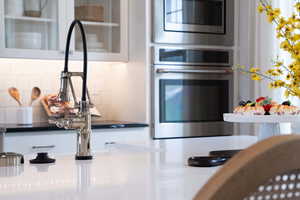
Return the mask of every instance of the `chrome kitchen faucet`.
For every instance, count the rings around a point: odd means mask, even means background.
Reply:
[[[72,97],[74,101],[74,108],[79,110],[75,115],[69,112],[65,112],[62,116],[50,119],[49,122],[52,123],[61,128],[77,130],[77,152],[75,158],[77,160],[90,160],[93,158],[91,154],[90,140],[91,134],[91,117],[90,108],[93,107],[87,87],[87,50],[86,37],[84,29],[82,23],[78,20],[74,20],[70,26],[67,37],[66,47],[65,54],[65,63],[64,70],[61,74],[61,82],[60,89],[58,97],[58,101],[63,103],[67,103],[70,101],[69,94],[69,89],[71,89]],[[76,24],[78,25],[81,34],[83,45],[83,72],[69,72],[68,65],[70,44],[72,33]],[[78,103],[76,97],[74,88],[72,82],[72,78],[73,76],[81,77],[83,81],[82,86],[82,98]]]

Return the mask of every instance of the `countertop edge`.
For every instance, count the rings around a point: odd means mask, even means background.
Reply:
[[[38,125],[39,123],[36,124],[31,126],[14,125],[16,126],[10,125],[1,125],[2,127],[6,129],[6,133],[10,133],[27,132],[32,132],[61,131],[65,131],[65,129],[56,127],[56,126],[45,123],[40,123],[43,125]],[[115,129],[134,128],[144,128],[149,127],[149,125],[145,123],[128,122],[118,121],[111,121],[106,123],[105,121],[103,122],[94,122],[92,125],[92,129],[96,130],[99,129]]]

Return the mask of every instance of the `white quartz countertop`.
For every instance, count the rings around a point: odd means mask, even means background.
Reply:
[[[195,168],[187,166],[187,159],[191,156],[195,156],[208,155],[208,152],[214,150],[237,149],[244,148],[256,142],[257,138],[253,136],[230,136],[228,137],[218,137],[153,141],[149,146],[129,145],[116,144],[108,147],[107,152],[100,152],[95,154],[93,161],[75,161],[73,155],[67,156],[56,156],[57,162],[53,165],[30,165],[26,158],[23,168],[4,167],[0,168],[0,199],[11,200],[125,200],[191,200],[196,193],[205,183],[220,167],[208,168]]]

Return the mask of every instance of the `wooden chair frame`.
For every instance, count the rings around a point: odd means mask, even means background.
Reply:
[[[193,200],[240,200],[247,199],[252,194],[256,192],[260,186],[267,183],[271,179],[277,175],[281,175],[290,171],[300,169],[300,136],[296,135],[287,135],[283,136],[276,136],[257,143],[250,147],[240,152],[229,161],[211,178],[197,194]]]

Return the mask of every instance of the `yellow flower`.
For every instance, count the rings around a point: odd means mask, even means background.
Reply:
[[[287,22],[284,17],[279,17],[278,24],[283,27],[284,26],[288,23]]]
[[[268,19],[269,22],[273,22],[276,18],[278,18],[281,12],[282,11],[278,8],[272,9],[273,8],[269,9],[268,9],[267,13]]]
[[[280,48],[290,54],[291,62],[287,64],[278,57],[269,69],[263,72],[257,67],[253,67],[247,70],[244,66],[242,67],[238,67],[242,73],[250,74],[252,80],[262,80],[266,76],[272,81],[267,85],[271,88],[278,88],[282,87],[286,88],[284,95],[287,97],[290,96],[296,96],[300,98],[300,13],[300,1],[295,2],[294,6],[296,11],[286,18],[281,15],[281,10],[278,8],[273,8],[271,4],[267,1],[260,0],[260,2],[257,7],[258,13],[266,13],[267,19],[270,22],[274,23],[276,26],[276,37],[280,39]],[[283,80],[279,80],[280,77]]]
[[[288,26],[286,26],[285,29],[285,34],[290,34],[290,33],[292,30],[292,28]]]
[[[276,69],[276,72],[281,75],[283,74],[282,70],[280,69]]]
[[[258,7],[257,8],[258,12],[261,13],[265,10],[265,7],[261,4],[263,3],[259,3]]]
[[[270,23],[274,21],[275,20],[275,16],[271,14],[268,15],[268,20]]]
[[[272,82],[268,84],[269,89],[270,88],[274,88],[274,83]]]
[[[280,48],[287,51],[290,49],[290,45],[288,41],[286,40],[284,41],[280,44]]]
[[[272,6],[271,5],[267,5],[264,7],[268,10],[272,10]]]
[[[298,18],[297,20],[297,16],[294,12],[290,18],[289,16],[287,23],[291,25],[292,25],[297,22]]]
[[[275,82],[278,87],[283,87],[285,84],[285,82],[281,80],[276,80]]]
[[[295,9],[296,7],[297,12],[300,12],[300,2],[299,2],[295,4]]]
[[[260,68],[258,68],[252,67],[252,69],[251,67],[249,71],[252,73],[255,73],[260,71]]]
[[[253,80],[259,81],[263,79],[259,76],[260,75],[255,74],[252,74],[251,77],[252,81]]]
[[[273,14],[277,17],[281,14],[281,10],[279,8],[275,8],[273,11]]]
[[[287,99],[290,95],[290,91],[289,90],[285,90],[284,95]]]
[[[276,36],[277,38],[281,38],[285,36],[280,32],[278,32]]]
[[[290,64],[288,67],[289,69],[293,71],[295,69],[295,65],[294,64]]]
[[[283,65],[283,62],[281,61],[276,61],[274,66],[277,67],[279,67]]]
[[[294,34],[291,38],[292,41],[295,42],[299,41],[300,39],[300,34]]]
[[[270,69],[266,71],[265,74],[270,75],[272,75],[274,73],[274,69]]]

